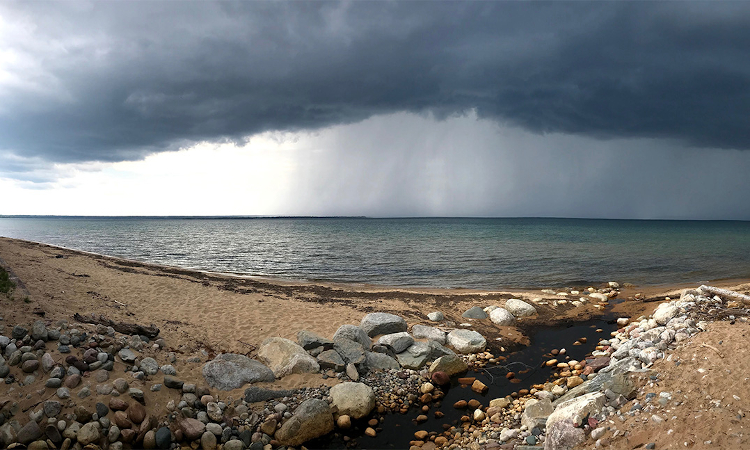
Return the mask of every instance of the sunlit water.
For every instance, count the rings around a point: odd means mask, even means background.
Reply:
[[[682,282],[697,282],[722,278],[750,277],[750,222],[649,221],[555,219],[466,219],[266,218],[88,218],[0,217],[0,235],[45,243],[136,260],[203,270],[296,279],[404,286],[484,288],[579,286],[613,280],[643,285]]]

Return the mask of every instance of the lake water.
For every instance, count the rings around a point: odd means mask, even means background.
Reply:
[[[488,289],[580,286],[612,281],[649,285],[683,282],[695,283],[722,278],[750,278],[750,222],[722,221],[647,221],[625,220],[433,218],[415,219],[327,218],[133,218],[51,217],[0,217],[0,236],[24,239],[141,261],[212,271],[293,279],[424,287],[459,287]]]

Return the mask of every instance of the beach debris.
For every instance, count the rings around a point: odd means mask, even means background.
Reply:
[[[77,322],[102,325],[107,327],[111,327],[116,331],[120,333],[130,335],[145,336],[151,339],[157,338],[160,330],[153,325],[147,326],[132,323],[120,322],[115,322],[101,315],[98,317],[92,314],[91,316],[84,316],[76,312],[73,317]]]

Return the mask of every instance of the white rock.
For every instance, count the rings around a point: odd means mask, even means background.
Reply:
[[[609,297],[607,295],[595,292],[593,292],[589,294],[589,297],[592,298],[605,302],[608,301]]]
[[[521,300],[517,299],[510,299],[506,301],[505,308],[509,312],[516,317],[524,317],[536,315],[537,313],[536,309],[531,305]]]
[[[580,425],[586,416],[598,414],[604,406],[606,401],[606,397],[604,393],[598,392],[592,392],[559,404],[554,411],[547,419],[546,425],[548,429],[553,424],[562,420],[570,420],[576,427]]]
[[[501,326],[509,326],[515,323],[515,317],[507,310],[503,308],[497,308],[490,313],[490,320],[494,323]]]
[[[663,325],[665,324],[679,313],[679,308],[675,304],[671,303],[663,303],[653,312],[653,318],[658,324]]]
[[[446,342],[446,333],[438,328],[422,325],[416,325],[412,326],[412,334],[414,338],[421,339],[426,339],[438,342],[439,344],[444,345]]]
[[[475,331],[458,329],[450,332],[447,339],[448,343],[457,351],[460,353],[474,353],[483,351],[486,345],[486,340],[481,334]]]

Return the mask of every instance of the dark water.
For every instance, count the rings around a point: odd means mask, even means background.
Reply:
[[[408,448],[410,440],[415,440],[414,433],[419,430],[442,433],[444,424],[460,425],[461,416],[468,414],[467,410],[458,410],[452,406],[458,401],[476,399],[484,406],[488,406],[490,400],[506,396],[521,389],[528,389],[535,384],[542,384],[549,380],[553,372],[551,368],[539,366],[550,357],[546,355],[553,349],[565,348],[567,357],[571,360],[583,360],[595,347],[599,339],[609,337],[611,331],[616,330],[615,317],[607,315],[599,319],[576,323],[568,326],[542,328],[531,335],[531,345],[510,355],[500,366],[491,367],[479,372],[470,372],[461,376],[475,377],[490,387],[486,394],[479,394],[466,387],[459,386],[454,378],[452,385],[444,391],[447,395],[441,400],[439,408],[432,403],[425,422],[417,425],[415,421],[416,417],[421,414],[421,404],[410,409],[407,414],[387,413],[381,425],[382,429],[375,438],[364,436],[364,430],[367,426],[366,420],[355,423],[347,435],[356,442],[358,448],[379,449],[393,449]],[[305,444],[309,448],[344,448],[346,445],[341,434],[332,434]],[[513,371],[521,383],[511,383],[505,376],[508,370]],[[583,337],[587,338],[587,344],[574,346],[574,342]],[[434,411],[442,411],[445,415],[441,418],[435,418]],[[558,360],[565,361],[564,357],[556,356]],[[602,329],[602,333],[597,333],[596,329]]]
[[[404,286],[484,288],[535,287],[558,287],[616,281],[642,285],[687,282],[693,283],[722,278],[750,277],[750,222],[586,220],[574,219],[484,219],[462,218],[432,219],[296,218],[46,218],[40,217],[22,218],[0,217],[0,236],[19,238],[137,260],[204,270],[284,278]]]

